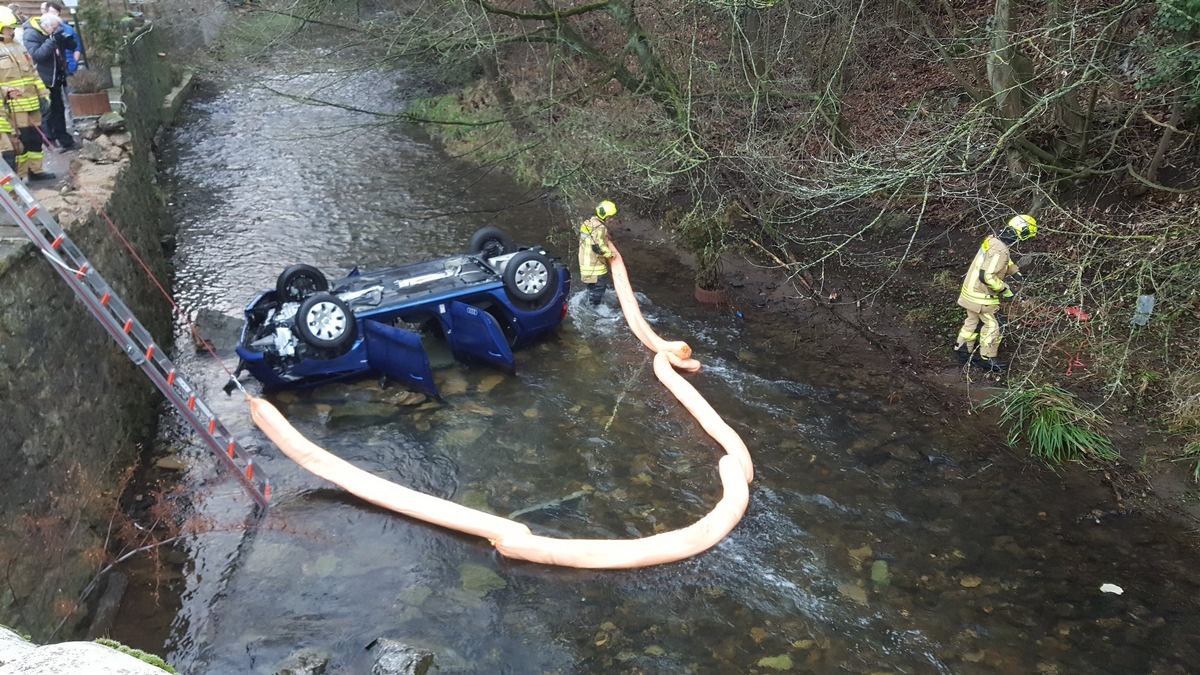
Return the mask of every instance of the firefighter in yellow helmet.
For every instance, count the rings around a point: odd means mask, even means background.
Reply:
[[[617,208],[613,202],[605,200],[597,205],[595,211],[596,215],[583,222],[579,229],[580,237],[578,255],[581,281],[587,286],[588,299],[591,305],[595,306],[601,303],[608,281],[609,271],[607,261],[615,255],[609,245],[609,238],[605,221],[617,213]]]
[[[0,136],[6,136],[7,142],[0,142],[4,159],[22,180],[46,180],[55,178],[54,174],[43,171],[43,144],[39,129],[42,123],[40,111],[40,99],[48,96],[48,92],[23,46],[13,40],[18,18],[6,7],[0,7],[0,97],[3,101],[3,111],[0,115]]]
[[[986,237],[969,268],[963,282],[957,304],[967,310],[967,316],[958,334],[954,351],[962,363],[973,360],[983,367],[993,370],[1006,370],[1008,365],[997,358],[1001,337],[1001,328],[997,315],[1001,299],[1011,298],[1015,295],[1005,279],[1020,280],[1020,270],[1010,257],[1010,247],[1035,236],[1037,232],[1037,222],[1032,216],[1023,214],[1012,217],[999,235]]]

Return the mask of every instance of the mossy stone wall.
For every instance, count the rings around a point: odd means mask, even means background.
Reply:
[[[117,505],[119,476],[137,461],[140,448],[153,436],[163,397],[98,324],[34,246],[9,244],[0,260],[0,416],[0,554],[0,624],[11,625],[44,641],[64,617],[67,627],[56,638],[68,637],[87,612],[75,604],[102,562],[108,525]],[[131,160],[118,177],[104,212],[163,286],[170,288],[171,272],[164,244],[171,230],[164,199],[157,185],[153,139],[162,123],[162,101],[174,82],[169,63],[159,56],[161,31],[150,31],[133,43],[122,70],[127,126],[134,142]],[[70,226],[69,235],[148,329],[163,345],[172,343],[171,305],[102,215],[94,210],[83,222]]]

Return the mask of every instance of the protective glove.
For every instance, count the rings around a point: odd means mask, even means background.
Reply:
[[[602,255],[602,251],[598,244],[593,243],[592,245],[591,243],[591,249],[594,254],[598,255]]]
[[[1007,276],[1008,278],[1014,281],[1019,282],[1023,282],[1024,278],[1023,274],[1019,272]]]
[[[1014,292],[1010,289],[1006,288],[1003,292],[1000,297],[1005,299],[1009,299],[1014,297]]]

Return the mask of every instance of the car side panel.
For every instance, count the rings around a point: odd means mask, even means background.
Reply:
[[[367,360],[371,368],[394,380],[400,381],[413,388],[435,397],[439,396],[433,377],[431,365],[422,345],[420,335],[375,321],[363,320],[361,324],[365,333],[367,352]]]
[[[485,363],[509,373],[515,372],[515,364],[512,352],[503,331],[494,318],[487,312],[477,307],[456,301],[448,301],[438,305],[438,317],[442,324],[447,341],[456,358],[466,361],[475,361]]]

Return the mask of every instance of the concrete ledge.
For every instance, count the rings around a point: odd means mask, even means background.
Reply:
[[[165,126],[172,124],[181,107],[194,86],[194,73],[190,70],[184,72],[178,85],[169,92],[164,99],[162,106],[162,122]]]

